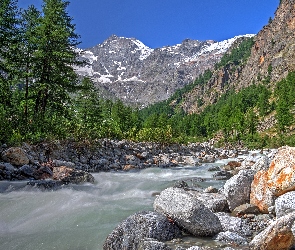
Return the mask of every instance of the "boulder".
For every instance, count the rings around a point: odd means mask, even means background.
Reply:
[[[248,244],[247,239],[234,232],[228,231],[224,232],[220,232],[216,237],[216,240],[220,241],[237,245],[244,245]]]
[[[251,185],[250,203],[258,207],[261,212],[264,213],[269,213],[268,209],[273,206],[275,201],[275,197],[273,193],[271,191],[268,185],[268,175],[267,171],[263,170],[259,171],[255,174],[254,179]]]
[[[27,155],[23,149],[18,147],[12,147],[2,152],[2,159],[7,162],[11,163],[12,165],[19,166],[25,165],[29,164],[29,159]]]
[[[130,216],[119,224],[106,239],[103,246],[103,250],[110,250],[108,249],[117,250],[125,249],[132,250],[138,250],[140,242],[146,238],[151,238],[160,241],[167,241],[181,236],[181,231],[175,224],[170,222],[167,217],[163,215],[156,212],[143,211]]]
[[[231,210],[232,211],[237,207],[243,204],[251,202],[250,201],[251,183],[252,183],[254,176],[254,171],[250,170],[241,170],[238,174],[234,176],[227,181],[224,186],[224,193],[228,203],[230,211]]]
[[[234,217],[229,215],[229,214],[221,212],[217,213],[216,212],[216,217],[217,215],[221,223],[223,231],[239,232],[241,230],[242,226],[242,219],[240,218]]]
[[[168,188],[161,192],[159,196],[155,199],[154,206],[154,210],[165,215],[178,225],[180,227],[184,229],[188,232],[196,236],[207,236],[214,235],[222,230],[221,224],[217,216],[212,212],[199,200],[191,193],[180,188]]]
[[[286,193],[290,191],[295,191],[295,148],[286,146],[280,148],[275,156],[272,161],[268,170],[264,170],[258,171],[255,175],[254,180],[252,184],[251,191],[251,203],[259,207],[262,212],[267,213],[269,208],[273,206],[276,198],[277,197]]]
[[[267,170],[269,167],[270,163],[269,159],[266,155],[262,155],[264,156],[261,156],[261,158],[259,158],[255,164],[251,166],[251,169],[255,171],[256,172],[260,171],[261,170]]]
[[[295,147],[290,147],[287,146],[280,148],[278,152],[271,163],[268,172],[268,184],[270,189],[275,196],[279,196],[287,192],[291,191],[295,191]]]
[[[295,191],[291,191],[293,192],[289,192],[279,197],[275,202],[275,210],[277,218],[281,217],[289,213],[294,212],[295,212]]]
[[[248,204],[244,204],[237,207],[232,211],[232,215],[235,216],[241,216],[247,214],[259,214],[260,212],[257,206],[250,204],[246,203]]]
[[[263,231],[257,235],[252,240],[249,245],[251,250],[289,250],[294,245],[295,241],[294,236],[292,232],[292,227],[294,223],[295,219],[295,213],[291,213],[280,218],[273,222]]]
[[[72,183],[77,184],[85,182],[89,182],[93,183],[94,181],[94,177],[90,174],[84,171],[78,170],[77,170],[63,166],[61,167],[54,167],[53,170],[53,175],[52,179],[57,180],[59,180],[65,183],[65,184]]]
[[[200,201],[208,208],[214,213],[219,212],[228,212],[229,210],[228,204],[226,198],[223,194],[215,193],[198,193],[196,197]]]

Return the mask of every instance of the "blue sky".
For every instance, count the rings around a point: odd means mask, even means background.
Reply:
[[[205,40],[210,39],[219,41],[231,38],[237,35],[248,34],[256,34],[268,23],[269,17],[274,17],[274,13],[279,5],[279,0],[71,0],[68,10],[69,15],[74,18],[78,34],[81,35],[81,48],[88,48],[102,42],[113,34],[126,37],[135,37],[151,48],[156,48],[168,45],[174,45],[182,41],[187,38],[199,40]],[[39,8],[42,4],[42,0],[19,0],[18,5],[23,8],[33,4]]]

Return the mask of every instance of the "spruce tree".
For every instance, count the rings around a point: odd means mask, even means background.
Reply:
[[[43,16],[37,29],[38,45],[37,43],[36,61],[38,62],[34,70],[35,84],[34,82],[35,100],[35,114],[40,115],[44,117],[45,112],[50,111],[60,114],[65,114],[70,98],[69,93],[75,90],[78,78],[73,67],[79,65],[78,53],[75,49],[79,43],[78,41],[79,37],[75,32],[75,26],[72,22],[72,18],[68,14],[66,9],[69,4],[69,2],[61,0],[44,0],[43,11]]]

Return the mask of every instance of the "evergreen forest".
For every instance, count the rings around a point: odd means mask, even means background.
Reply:
[[[259,79],[250,86],[239,91],[231,90],[224,94],[214,103],[205,107],[198,114],[188,114],[180,107],[185,95],[197,86],[206,85],[215,72],[207,70],[193,82],[178,90],[168,100],[157,103],[140,110],[132,107],[126,106],[119,100],[106,100],[102,98],[90,78],[80,78],[73,69],[86,63],[78,59],[79,55],[76,49],[80,42],[73,20],[66,11],[69,2],[61,0],[43,0],[43,6],[41,11],[32,5],[27,10],[19,9],[16,0],[0,0],[0,142],[13,145],[28,142],[34,143],[46,140],[68,139],[83,140],[94,140],[100,138],[128,139],[136,141],[153,141],[163,143],[183,143],[208,140],[214,138],[221,144],[240,144],[251,148],[276,147],[286,144],[295,145],[295,139],[293,135],[295,95],[295,72],[290,72],[286,78],[277,83],[270,83],[270,77],[266,76],[263,80]],[[231,65],[238,66],[244,64],[250,55],[251,49],[254,43],[253,38],[244,40],[239,46],[223,56],[220,62],[215,65],[215,70]],[[275,126],[263,132],[259,131],[259,124],[265,119],[273,115],[277,121]],[[197,98],[197,102],[200,107],[204,104],[201,96]],[[269,76],[272,69],[270,65]]]

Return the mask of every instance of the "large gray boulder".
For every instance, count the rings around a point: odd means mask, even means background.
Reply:
[[[275,210],[277,218],[285,215],[292,212],[295,212],[295,191],[291,191],[291,192],[286,193],[276,199],[275,204]]]
[[[154,210],[165,215],[168,217],[180,227],[184,229],[188,232],[196,236],[209,236],[214,235],[222,231],[222,227],[220,222],[217,216],[212,212],[201,202],[191,193],[180,188],[168,188],[161,192],[159,196],[155,199],[154,206]]]
[[[234,232],[228,231],[224,232],[220,232],[216,237],[216,240],[228,243],[239,245],[246,245],[248,243],[246,238],[245,238]]]
[[[241,170],[238,174],[234,176],[227,181],[224,186],[224,194],[227,200],[229,207],[230,211],[232,211],[237,207],[241,205],[246,203],[250,203],[251,184],[254,178],[255,171],[251,170]]]
[[[156,212],[143,211],[130,216],[119,224],[106,239],[103,246],[103,250],[120,250],[124,249],[133,250],[137,250],[142,242],[146,238],[151,238],[155,239],[159,241],[167,241],[177,237],[181,236],[181,231],[175,224],[170,222],[165,216]]]
[[[215,193],[200,193],[197,195],[197,199],[200,201],[208,208],[214,213],[219,212],[228,212],[229,210],[228,204],[226,198],[223,194]]]

